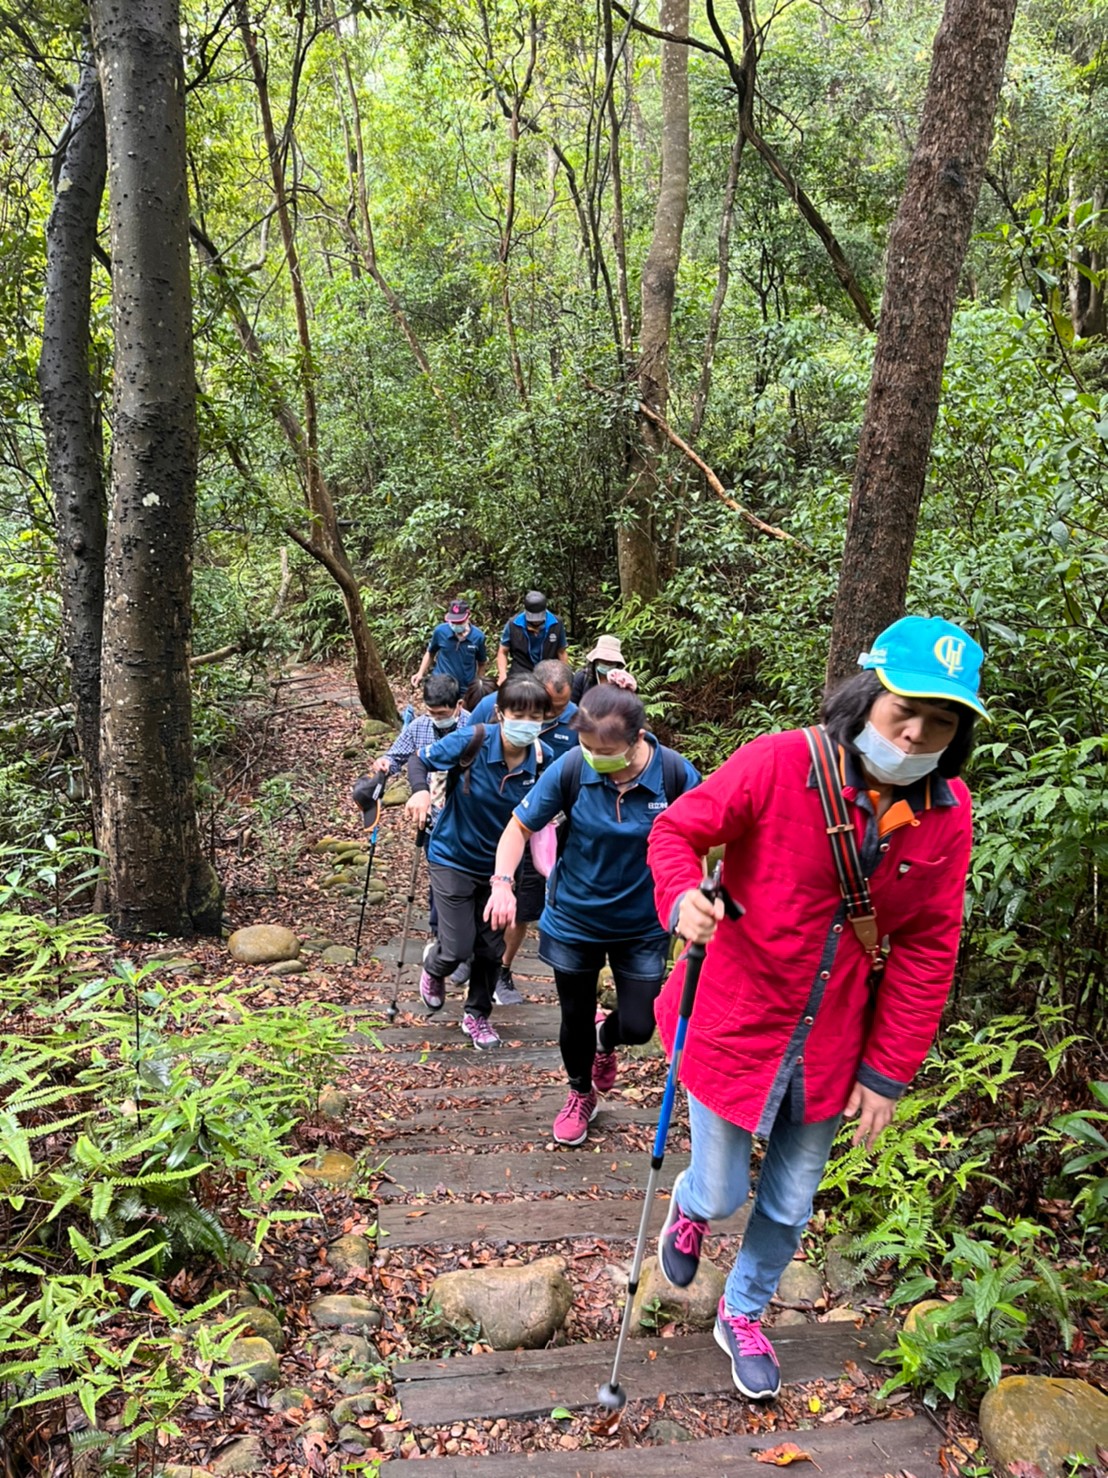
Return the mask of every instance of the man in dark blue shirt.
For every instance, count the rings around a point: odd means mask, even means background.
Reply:
[[[446,611],[444,621],[434,628],[418,671],[411,678],[411,686],[418,689],[433,660],[435,673],[447,673],[457,680],[460,692],[464,693],[474,678],[484,675],[488,658],[485,634],[472,623],[470,606],[466,600],[460,598],[452,602]]]
[[[568,653],[564,624],[548,610],[547,598],[541,591],[533,590],[526,595],[523,610],[508,622],[503,630],[497,656],[498,679],[501,684],[510,673],[531,672],[542,661],[554,659],[564,662]]]

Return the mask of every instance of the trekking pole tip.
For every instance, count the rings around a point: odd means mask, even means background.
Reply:
[[[622,1410],[627,1400],[626,1393],[621,1385],[608,1382],[599,1388],[597,1397],[598,1403],[609,1411],[616,1412]]]
[[[385,1013],[386,1018],[390,1024],[395,1021],[399,1013],[399,1008],[395,1000],[390,1003]]]

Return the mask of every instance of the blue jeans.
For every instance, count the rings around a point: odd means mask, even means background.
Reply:
[[[795,1124],[788,1115],[787,1093],[769,1135],[757,1187],[755,1201],[736,1263],[727,1278],[724,1297],[727,1314],[759,1318],[775,1292],[782,1273],[797,1250],[842,1116],[807,1124]],[[691,1164],[676,1180],[673,1192],[684,1214],[705,1221],[728,1218],[746,1201],[749,1192],[752,1134],[713,1113],[690,1094],[688,1098],[692,1145]]]

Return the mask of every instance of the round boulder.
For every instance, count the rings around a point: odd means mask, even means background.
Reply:
[[[725,1274],[707,1259],[702,1259],[692,1282],[687,1288],[676,1288],[669,1284],[662,1274],[656,1257],[649,1257],[644,1262],[638,1290],[633,1305],[631,1331],[633,1335],[653,1335],[662,1324],[676,1321],[698,1330],[713,1328],[726,1279]]]
[[[273,1382],[279,1379],[280,1371],[277,1353],[268,1340],[261,1337],[241,1337],[231,1342],[223,1359],[228,1367],[246,1367],[242,1372],[259,1385]]]
[[[1045,1478],[1061,1478],[1069,1469],[1066,1459],[1079,1453],[1088,1461],[1095,1461],[1098,1446],[1108,1449],[1108,1398],[1085,1381],[1033,1376],[1012,1376],[1001,1380],[997,1386],[986,1393],[979,1408],[982,1433],[998,1471],[1007,1473],[1009,1465],[1019,1462],[1037,1464]]]
[[[309,1182],[320,1182],[333,1185],[345,1184],[353,1178],[356,1171],[356,1162],[351,1156],[340,1151],[325,1151],[315,1165],[305,1164],[296,1173],[301,1180]]]
[[[361,1295],[328,1295],[315,1300],[309,1308],[309,1316],[317,1329],[376,1329],[382,1322],[382,1312]]]
[[[278,925],[255,925],[236,930],[228,939],[228,948],[233,959],[240,963],[253,965],[268,964],[300,957],[300,941],[291,929]]]
[[[433,1312],[441,1322],[458,1329],[479,1325],[483,1339],[496,1350],[543,1348],[563,1325],[572,1303],[572,1289],[565,1275],[566,1264],[561,1257],[545,1257],[521,1267],[485,1267],[465,1269],[441,1275],[432,1283],[428,1299]]]
[[[373,1250],[372,1245],[365,1236],[358,1233],[349,1233],[340,1237],[328,1247],[326,1258],[328,1264],[341,1276],[370,1267],[373,1259]]]

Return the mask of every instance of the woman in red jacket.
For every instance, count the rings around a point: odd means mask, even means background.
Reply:
[[[822,707],[824,728],[838,747],[841,783],[882,938],[891,946],[883,980],[872,1002],[867,982],[872,961],[850,929],[804,732],[767,734],[740,748],[718,771],[659,816],[650,835],[649,854],[659,918],[689,941],[708,944],[680,1072],[689,1097],[693,1158],[676,1183],[659,1245],[659,1262],[670,1283],[686,1287],[694,1278],[709,1220],[729,1216],[747,1199],[752,1136],[767,1138],[754,1208],[718,1312],[715,1337],[731,1358],[734,1385],[751,1400],[776,1396],[780,1383],[776,1356],[758,1321],[811,1216],[812,1201],[844,1114],[859,1117],[854,1142],[873,1143],[887,1124],[934,1038],[954,972],[971,842],[970,797],[958,775],[970,752],[976,718],[986,713],[977,696],[982,650],[965,632],[943,620],[907,617],[888,628],[859,660],[864,671],[832,692]],[[723,844],[723,884],[747,912],[735,923],[699,892],[705,853]],[[659,1028],[671,1051],[684,972],[679,963],[655,1005]]]

